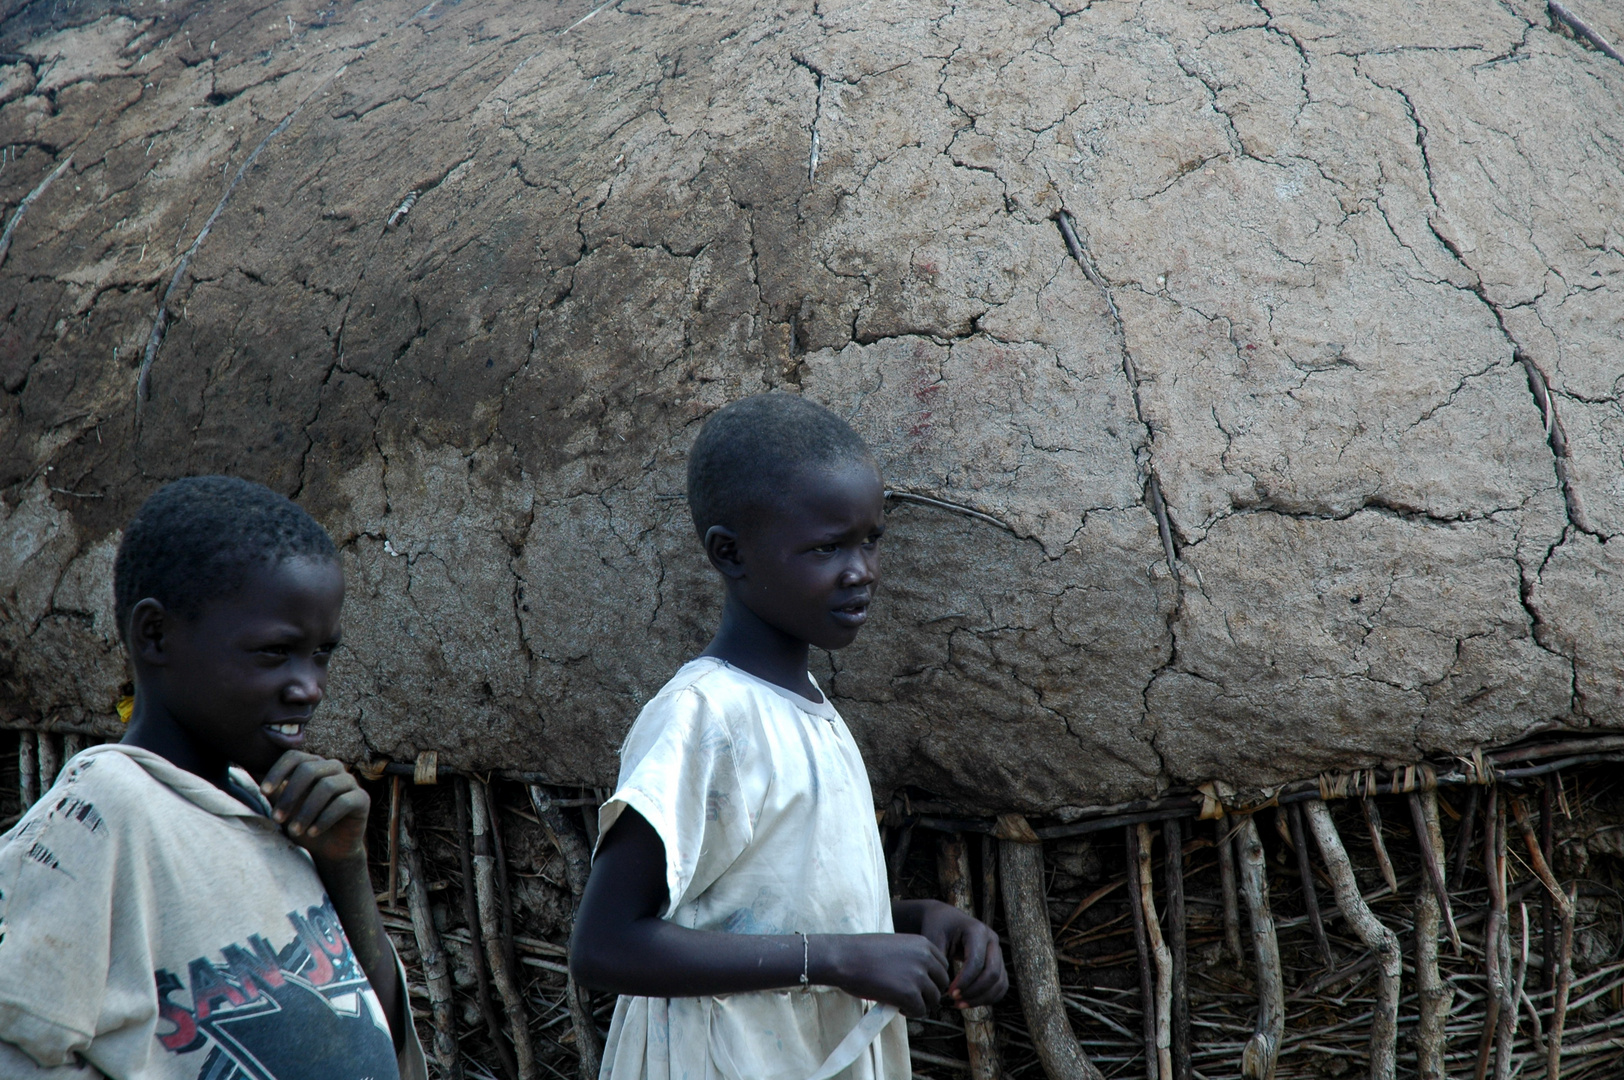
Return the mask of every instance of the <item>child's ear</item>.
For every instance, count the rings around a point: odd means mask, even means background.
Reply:
[[[738,579],[744,577],[745,567],[739,550],[738,537],[735,531],[720,525],[708,528],[704,537],[704,547],[708,558],[713,567],[729,579]]]
[[[166,637],[170,615],[160,602],[153,598],[146,598],[136,604],[130,613],[129,641],[132,658],[146,665],[159,666],[167,664]]]

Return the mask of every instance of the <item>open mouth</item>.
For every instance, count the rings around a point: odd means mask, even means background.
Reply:
[[[264,728],[270,741],[286,749],[294,748],[302,744],[304,740],[304,724],[295,722],[266,724]]]
[[[836,622],[846,627],[853,628],[861,626],[868,619],[869,602],[865,600],[833,609],[832,614]]]

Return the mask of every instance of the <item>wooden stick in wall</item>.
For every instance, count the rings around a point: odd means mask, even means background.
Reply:
[[[42,796],[54,783],[59,771],[61,762],[60,752],[54,735],[46,732],[40,732],[37,737],[38,742],[39,790]]]
[[[1129,895],[1130,917],[1133,926],[1140,979],[1142,1023],[1146,1076],[1148,1080],[1160,1080],[1158,1059],[1154,975],[1151,950],[1144,912],[1143,884],[1138,870],[1142,855],[1142,843],[1138,828],[1132,824],[1125,827],[1127,861],[1126,878]]]
[[[1216,843],[1222,896],[1225,943],[1232,957],[1237,964],[1243,963],[1245,958],[1240,929],[1238,893],[1234,852],[1233,819],[1226,814],[1221,814],[1215,823],[1216,831]]]
[[[1507,886],[1507,798],[1503,793],[1496,808],[1495,835],[1495,856],[1491,864],[1493,873],[1498,878],[1498,892],[1502,914],[1499,924],[1497,952],[1500,977],[1497,989],[1499,996],[1499,1011],[1495,1028],[1496,1044],[1495,1080],[1510,1080],[1518,1008],[1515,993],[1515,972],[1511,962],[1510,941],[1510,925]]]
[[[1102,1075],[1086,1055],[1071,1028],[1065,1012],[1048,913],[1041,843],[1000,840],[997,845],[1004,912],[1012,953],[1010,961],[1032,1041],[1048,1080],[1103,1080]]]
[[[1384,841],[1380,809],[1373,797],[1365,796],[1360,799],[1378,866],[1384,880],[1392,892],[1396,894],[1398,890],[1396,875]]]
[[[1497,786],[1489,786],[1485,807],[1483,847],[1485,871],[1489,885],[1489,903],[1484,940],[1485,965],[1488,988],[1484,1026],[1480,1039],[1473,1080],[1485,1080],[1488,1074],[1502,1003],[1505,979],[1500,964],[1499,940],[1503,932],[1506,901],[1496,848],[1496,825],[1503,815],[1499,807]]]
[[[1335,959],[1324,927],[1315,884],[1311,861],[1304,835],[1301,804],[1293,803],[1283,809],[1287,814],[1291,837],[1300,877],[1304,903],[1315,942],[1327,969],[1335,966]]]
[[[501,893],[497,878],[497,860],[492,842],[487,785],[476,779],[470,779],[470,794],[475,892],[481,932],[494,986],[502,1000],[515,1055],[519,1080],[535,1080],[538,1075],[523,996],[511,965],[502,930]]]
[[[1558,905],[1561,934],[1559,959],[1555,975],[1555,993],[1549,1033],[1547,1039],[1547,1080],[1561,1080],[1561,1052],[1572,979],[1571,970],[1574,918],[1578,886],[1574,884],[1565,895],[1566,903]]]
[[[1419,1016],[1416,1039],[1419,1080],[1446,1080],[1445,1049],[1445,1026],[1453,999],[1453,988],[1442,980],[1438,965],[1438,946],[1441,914],[1440,891],[1442,871],[1440,863],[1436,879],[1430,870],[1423,875],[1415,907],[1415,961]],[[1423,860],[1437,863],[1443,844],[1435,791],[1412,793],[1412,810],[1417,818],[1417,839],[1423,842]]]
[[[463,887],[463,912],[472,948],[471,962],[476,974],[477,1002],[491,1041],[497,1051],[501,1066],[508,1080],[518,1080],[517,1062],[512,1048],[503,1033],[492,996],[489,971],[487,967],[471,842],[471,781],[459,778],[456,785],[456,801],[458,845]]]
[[[1543,945],[1542,952],[1541,990],[1548,992],[1553,991],[1557,948],[1554,914],[1557,898],[1548,894],[1542,896],[1541,909]],[[1540,845],[1542,858],[1548,865],[1552,857],[1554,840],[1554,823],[1552,791],[1553,782],[1558,782],[1559,773],[1545,777],[1541,787],[1541,824]]]
[[[1326,864],[1338,906],[1347,922],[1363,943],[1377,955],[1379,976],[1370,1037],[1370,1080],[1393,1080],[1396,1069],[1397,1020],[1402,964],[1402,955],[1396,934],[1380,922],[1364,900],[1333,819],[1325,803],[1317,798],[1303,803],[1304,811]]]
[[[980,896],[980,906],[981,918],[989,927],[993,926],[998,901],[997,860],[994,838],[986,834],[979,834],[977,838],[978,850],[981,867]]]
[[[18,765],[19,769],[19,792],[23,811],[26,812],[39,799],[38,737],[35,732],[23,731],[19,733]]]
[[[991,1008],[987,1006],[959,1010],[964,1024],[971,1080],[1001,1080],[1002,1068],[997,1048]],[[943,836],[938,845],[938,877],[947,902],[969,914],[974,915],[968,852],[962,833]]]
[[[572,896],[572,913],[579,905],[590,873],[591,851],[582,835],[577,831],[564,809],[556,804],[549,793],[539,785],[528,785],[531,803],[549,839],[563,860],[565,877]],[[602,1042],[597,1030],[586,991],[570,975],[566,988],[566,999],[575,1033],[581,1080],[597,1080],[602,1058]]]
[[[1526,975],[1527,908],[1525,903],[1519,903],[1518,910],[1521,917],[1521,964],[1511,950],[1511,919],[1508,911],[1505,928],[1502,932],[1501,969],[1503,973],[1504,983],[1499,1020],[1496,1031],[1496,1045],[1495,1072],[1496,1080],[1510,1080],[1513,1063],[1512,1059],[1519,1016],[1519,996],[1523,990],[1523,981]]]
[[[1171,1033],[1172,959],[1163,934],[1154,901],[1152,866],[1152,833],[1148,824],[1141,823],[1135,826],[1138,835],[1137,866],[1139,893],[1147,935],[1156,973],[1154,1016],[1155,1020],[1155,1068],[1153,1074],[1163,1080],[1172,1080]],[[1131,874],[1136,868],[1129,867]]]
[[[1475,785],[1468,789],[1466,807],[1461,817],[1457,838],[1451,878],[1459,885],[1463,877],[1474,839],[1473,835],[1481,798],[1481,789]]]
[[[1254,818],[1249,814],[1241,822],[1235,837],[1239,864],[1240,889],[1249,909],[1250,930],[1256,962],[1256,984],[1259,1001],[1259,1014],[1255,1031],[1245,1046],[1242,1057],[1242,1075],[1248,1080],[1273,1080],[1284,1029],[1284,1001],[1283,978],[1274,921],[1269,903],[1265,854]]]
[[[506,858],[506,847],[502,838],[503,827],[500,816],[500,809],[494,785],[486,783],[484,787],[487,804],[491,848],[495,862],[501,940],[509,968],[517,978],[521,970],[518,964],[512,920],[513,908],[510,891],[510,878]]]
[[[1190,1005],[1188,987],[1188,961],[1182,825],[1177,818],[1163,823],[1165,893],[1167,897],[1167,922],[1166,933],[1172,964],[1170,1033],[1173,1080],[1193,1080],[1193,1067],[1190,1049]]]
[[[388,834],[387,901],[389,907],[392,911],[398,907],[398,873],[400,849],[401,811],[401,795],[402,777],[393,775],[390,779],[390,796]]]
[[[398,844],[407,874],[407,901],[430,1004],[431,1020],[434,1028],[433,1051],[435,1059],[451,1080],[461,1080],[464,1075],[455,1032],[453,985],[446,956],[433,919],[422,856],[413,833],[415,825],[409,797],[401,800],[398,817]]]
[[[1408,798],[1417,839],[1422,855],[1423,868],[1430,885],[1433,902],[1440,906],[1444,922],[1447,928],[1455,955],[1461,955],[1461,945],[1445,880],[1442,858],[1443,846],[1439,824],[1436,792],[1431,790],[1424,792],[1411,792]]]

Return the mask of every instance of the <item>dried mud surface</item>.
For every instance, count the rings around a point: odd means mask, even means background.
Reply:
[[[683,451],[706,413],[735,396],[776,387],[830,403],[874,442],[895,491],[883,608],[860,644],[817,665],[865,745],[878,790],[911,782],[977,806],[1034,810],[1131,797],[1215,776],[1248,785],[1472,746],[1551,726],[1624,725],[1624,68],[1523,0],[1430,2],[731,2],[28,2],[0,0],[0,201],[7,223],[32,191],[0,266],[0,699],[14,717],[104,729],[124,678],[108,605],[119,524],[164,479],[225,470],[262,480],[308,505],[342,544],[352,590],[323,746],[349,758],[439,750],[443,764],[537,769],[562,782],[608,783],[619,739],[641,701],[702,642],[715,604],[680,498]],[[1570,6],[1618,41],[1624,19],[1578,0]]]

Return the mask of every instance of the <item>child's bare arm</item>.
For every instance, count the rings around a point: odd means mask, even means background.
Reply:
[[[379,916],[366,861],[365,834],[371,799],[339,762],[290,749],[276,763],[261,782],[261,790],[271,803],[275,820],[284,824],[290,839],[309,851],[353,949],[390,1022],[397,1052],[401,1049],[404,1032],[404,1002],[394,954]]]
[[[798,987],[803,968],[803,943],[800,935],[751,935],[689,929],[659,918],[667,900],[665,852],[661,838],[643,817],[628,808],[605,837],[599,849],[575,925],[570,962],[573,975],[581,983],[607,992],[650,997],[682,997]],[[810,936],[805,956],[811,983],[838,987],[858,997],[894,1004],[908,1015],[923,1015],[936,1007],[949,980],[945,955],[927,938],[915,933]]]

